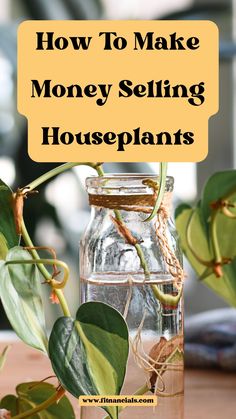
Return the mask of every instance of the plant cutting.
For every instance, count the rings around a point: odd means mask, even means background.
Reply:
[[[22,383],[16,387],[16,395],[5,396],[1,401],[0,408],[9,412],[10,417],[17,419],[28,417],[56,417],[71,418],[75,417],[72,406],[65,393],[67,391],[78,399],[82,395],[117,395],[124,391],[125,383],[129,378],[129,366],[131,353],[137,367],[142,371],[140,385],[136,382],[131,394],[154,393],[164,397],[175,397],[182,394],[182,386],[173,391],[173,372],[181,374],[183,357],[181,303],[183,274],[181,264],[170,241],[174,236],[173,231],[166,230],[170,219],[166,204],[162,206],[166,188],[166,164],[160,163],[160,179],[143,176],[141,183],[145,197],[136,196],[136,208],[124,208],[125,204],[116,203],[114,207],[106,209],[113,231],[109,232],[118,244],[120,240],[124,246],[128,245],[135,252],[137,271],[128,272],[129,286],[125,288],[124,308],[105,298],[97,298],[84,297],[87,289],[85,266],[81,270],[81,289],[83,296],[75,316],[72,316],[63,291],[69,280],[70,270],[66,263],[57,259],[55,250],[34,246],[27,230],[23,217],[24,199],[32,193],[44,182],[55,176],[80,164],[88,165],[97,171],[97,179],[108,191],[109,199],[113,201],[113,194],[109,192],[109,182],[104,174],[101,163],[66,163],[50,171],[14,193],[2,180],[0,184],[0,291],[2,303],[8,318],[13,328],[22,341],[34,348],[43,352],[49,357],[58,382],[54,387],[42,376],[42,382]],[[147,253],[145,237],[141,238],[126,219],[127,214],[141,214],[142,224],[149,234],[155,230],[155,241],[160,245],[159,253],[152,249],[156,265],[161,255],[161,265],[153,271],[152,262]],[[51,299],[61,305],[63,316],[57,319],[48,337],[45,325],[45,317],[41,294],[41,277],[44,285],[51,287]],[[145,310],[137,316],[137,323],[134,327],[129,324],[135,302],[133,298],[140,284],[147,305],[152,306],[153,318]],[[104,418],[104,409],[109,418],[127,417],[125,412],[130,409],[121,409],[116,406],[105,406],[98,410]],[[161,322],[161,326],[153,339],[147,345],[143,340],[144,331],[152,328],[155,321]],[[40,257],[42,250],[48,250],[49,257]],[[100,272],[105,280],[108,272]],[[138,283],[135,274],[142,277]],[[103,258],[103,248],[98,255]],[[114,289],[120,289],[116,282]],[[104,241],[101,233],[99,241]],[[3,361],[7,353],[2,353]],[[90,262],[95,262],[92,255]],[[120,248],[120,256],[124,255]],[[81,414],[86,417],[85,411]]]
[[[159,407],[148,411],[149,418],[161,417],[172,418],[182,418],[183,372],[183,325],[182,300],[183,270],[181,264],[181,257],[176,234],[170,215],[170,204],[174,178],[166,177],[166,167],[163,163],[159,177],[145,174],[104,175],[100,177],[87,178],[86,185],[91,212],[91,218],[80,244],[80,286],[82,302],[89,301],[101,301],[110,304],[120,312],[126,320],[129,330],[130,349],[128,358],[126,379],[124,383],[123,393],[128,394],[152,392],[159,397]],[[121,418],[142,417],[146,414],[144,407],[130,407],[121,411]],[[104,418],[97,408],[83,407],[83,419]],[[159,192],[163,193],[162,199],[158,200]],[[161,185],[165,178],[165,187]],[[137,382],[141,385],[137,391]]]
[[[236,170],[230,170],[216,173],[209,178],[202,192],[201,198],[195,207],[185,204],[181,204],[176,210],[175,218],[177,227],[181,242],[182,249],[197,274],[199,279],[225,300],[231,306],[236,307],[236,244],[235,240],[236,230]]]

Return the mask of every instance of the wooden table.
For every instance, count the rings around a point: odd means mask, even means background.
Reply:
[[[185,382],[185,419],[232,419],[236,418],[236,373],[227,373],[218,371],[204,370],[187,370]],[[33,350],[20,342],[12,342],[11,347],[4,369],[0,374],[0,393],[1,397],[10,393],[14,393],[15,385],[21,382],[29,381],[40,380],[52,374],[49,360],[41,353]],[[79,410],[74,402],[76,410],[76,417],[79,419]],[[6,344],[0,341],[0,352]]]

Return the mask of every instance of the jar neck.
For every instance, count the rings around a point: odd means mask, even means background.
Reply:
[[[119,195],[89,194],[89,204],[91,207],[104,208],[115,210],[120,210],[138,212],[147,213],[151,213],[156,201],[156,194],[150,194],[126,195]],[[167,191],[164,195],[163,201],[161,205],[162,210],[169,216],[171,209],[172,193]]]
[[[160,180],[158,176],[147,174],[111,174],[109,175],[100,177],[98,176],[91,177],[86,179],[86,185],[89,196],[89,205],[95,208],[105,208],[113,210],[121,210],[139,213],[151,213],[155,205],[160,184]],[[174,181],[172,177],[168,176],[166,180],[164,198],[161,207],[162,213],[167,219],[171,211],[170,207]]]

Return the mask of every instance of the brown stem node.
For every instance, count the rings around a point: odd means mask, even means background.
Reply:
[[[235,208],[236,206],[236,205],[232,203],[225,199],[224,199],[221,198],[216,201],[214,201],[211,203],[210,204],[210,208],[214,210],[221,210],[229,208]]]
[[[215,274],[217,278],[219,278],[223,276],[222,265],[221,263],[215,263],[213,266],[213,271]]]
[[[57,404],[65,394],[65,390],[61,385],[60,383],[56,390],[57,392]]]
[[[225,206],[225,201],[224,201],[221,199],[219,199],[219,200],[211,202],[210,204],[210,208],[213,210],[218,210]]]
[[[24,199],[26,199],[29,194],[34,194],[39,192],[37,191],[31,191],[27,190],[30,188],[27,187],[23,188],[18,188],[16,192],[14,193],[13,194],[13,211],[16,229],[17,234],[20,235],[22,231],[21,226],[23,218],[23,216]]]

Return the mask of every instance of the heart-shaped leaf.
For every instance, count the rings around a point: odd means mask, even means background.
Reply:
[[[53,385],[48,383],[32,382],[27,383],[23,383],[17,386],[16,389],[17,396],[11,395],[6,396],[1,400],[0,407],[5,409],[11,412],[12,417],[18,415],[38,406],[50,398],[54,395],[56,391]],[[35,414],[30,416],[30,418],[35,419],[75,419],[75,415],[71,404],[67,397],[63,396],[60,401]]]
[[[31,254],[20,247],[13,247],[8,253],[5,261],[0,261],[0,293],[2,302],[7,316],[13,328],[17,334],[24,342],[33,347],[46,352],[48,343],[45,326],[45,321],[42,302],[39,272],[36,265],[24,264],[24,261],[32,260]],[[6,264],[15,260],[22,261],[22,264]]]
[[[54,325],[49,341],[49,354],[52,364],[54,370],[63,387],[76,397],[83,395],[118,395],[121,390],[125,376],[126,366],[129,348],[128,333],[126,322],[119,312],[110,306],[100,302],[88,302],[81,305],[77,312],[75,320],[68,317],[62,317],[58,319]],[[118,407],[104,407],[112,419],[116,419],[118,414]]]
[[[194,250],[202,259],[210,261],[213,257],[209,244],[209,236],[202,222],[201,209],[199,208],[194,209],[186,207],[182,207],[182,210],[179,209],[177,214],[176,223],[181,242],[181,246],[187,258],[198,275],[199,277],[203,275],[206,267],[196,259],[191,250],[187,241],[187,226],[189,229],[189,235],[191,239],[191,245],[194,249]],[[216,278],[215,274],[213,273],[204,280],[204,283],[231,305],[236,307],[236,259],[229,265],[223,266],[223,276],[220,278]],[[235,252],[234,239],[236,232],[233,227],[236,226],[236,221],[231,222],[231,231],[229,232],[228,226],[229,220],[222,220],[220,214],[217,223],[217,229],[220,240],[220,248],[223,255],[229,257],[236,254]],[[191,222],[189,226],[190,216],[191,218]]]
[[[10,188],[0,179],[0,259],[5,259],[7,252],[7,250],[19,244],[19,237],[16,232],[13,210],[12,205],[12,192]]]

